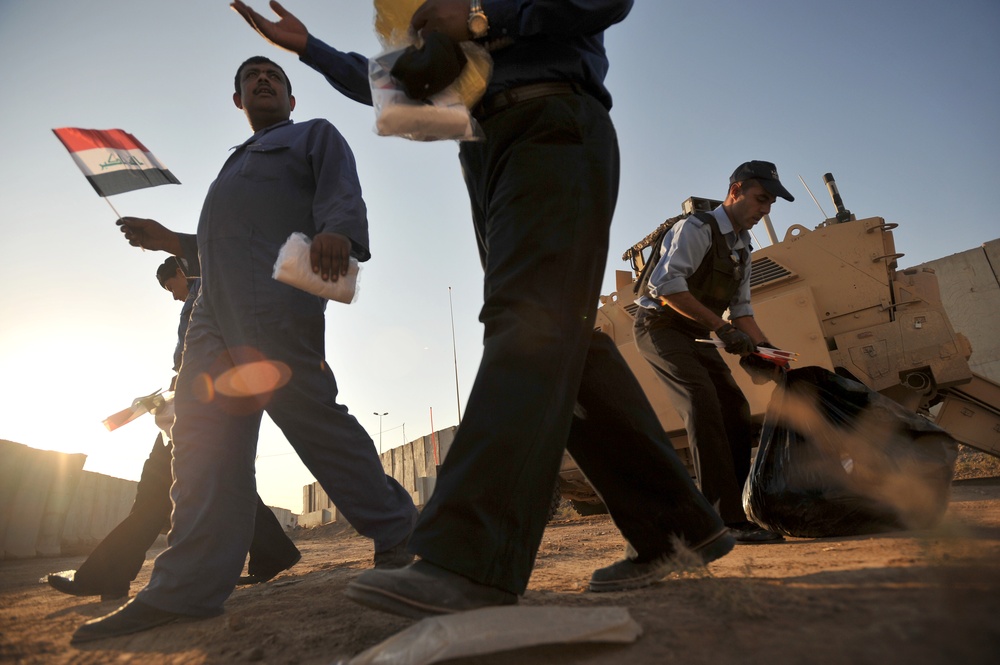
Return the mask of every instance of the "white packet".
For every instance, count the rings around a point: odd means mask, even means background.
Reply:
[[[337,281],[333,282],[326,281],[312,271],[310,256],[310,240],[303,232],[292,233],[279,252],[272,275],[274,279],[323,298],[347,304],[353,303],[357,299],[360,265],[355,257],[351,257],[347,275],[341,275]]]

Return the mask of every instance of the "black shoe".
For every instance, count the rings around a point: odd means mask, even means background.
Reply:
[[[111,589],[100,589],[80,583],[76,578],[76,570],[68,570],[50,574],[45,578],[51,587],[63,593],[76,596],[100,596],[102,601],[115,600],[127,597],[129,592],[129,584]]]
[[[248,575],[240,576],[236,585],[250,585],[264,583],[269,581],[282,572],[289,569],[301,560],[301,553],[297,551],[295,557],[288,563],[282,567],[272,571],[257,572],[251,573],[248,568]]]
[[[683,554],[674,553],[654,558],[644,562],[637,562],[635,550],[629,546],[626,558],[611,565],[594,571],[588,587],[591,592],[610,592],[641,588],[657,583],[671,573],[695,567],[703,566],[729,553],[736,544],[728,529],[724,529],[699,544],[688,548],[693,555],[690,561],[685,561]]]
[[[461,575],[451,572],[424,560],[420,560],[404,568],[392,570],[378,569],[366,571],[347,585],[346,596],[359,603],[375,609],[415,619],[488,607],[517,604],[518,595],[494,587],[477,583]]]
[[[401,542],[390,548],[379,552],[375,552],[374,557],[374,568],[388,570],[403,568],[410,564],[414,561],[414,555],[407,550],[410,537],[408,534]]]
[[[134,599],[132,599],[112,613],[87,622],[77,629],[71,639],[71,644],[77,644],[140,632],[178,620],[186,618],[191,619],[196,617],[179,614],[158,609]]]
[[[752,522],[746,522],[728,526],[730,533],[736,542],[742,544],[756,544],[782,542],[784,538],[781,534],[767,530]]]

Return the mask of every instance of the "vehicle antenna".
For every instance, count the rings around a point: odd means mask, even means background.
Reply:
[[[828,219],[828,217],[816,198],[806,184],[801,175],[797,175],[799,179],[809,194],[812,199],[820,210],[824,217],[824,219]]]

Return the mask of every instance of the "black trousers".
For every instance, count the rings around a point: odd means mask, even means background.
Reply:
[[[733,525],[747,520],[742,503],[742,491],[750,470],[753,440],[749,404],[717,349],[709,345],[695,342],[696,336],[673,325],[668,321],[640,309],[634,327],[634,339],[638,349],[667,389],[672,404],[682,418],[698,464],[698,473],[703,493],[718,509],[725,523]]]
[[[591,97],[580,94],[562,94],[525,101],[482,121],[486,142],[461,144],[460,153],[484,270],[484,352],[462,421],[440,472],[434,494],[423,511],[411,540],[411,550],[431,562],[479,582],[519,594],[526,588],[548,516],[550,500],[563,452],[567,446],[604,500],[621,531],[643,557],[672,552],[672,535],[694,544],[720,531],[722,522],[685,472],[639,385],[609,337],[592,330],[608,251],[609,228],[617,196],[619,165],[617,139],[606,109]]]
[[[169,523],[171,508],[170,489],[172,481],[171,466],[171,443],[164,443],[162,435],[157,439],[144,465],[130,514],[103,539],[78,568],[75,578],[82,587],[93,590],[97,593],[126,592],[140,570],[150,546]],[[249,551],[248,574],[266,574],[285,569],[298,558],[299,553],[272,512],[258,496],[253,541]]]

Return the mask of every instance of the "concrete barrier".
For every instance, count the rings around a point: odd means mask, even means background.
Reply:
[[[33,557],[43,553],[51,555],[58,554],[58,536],[74,488],[79,479],[86,457],[36,449],[12,441],[0,440],[0,538],[2,542],[4,559]]]
[[[284,530],[287,531],[291,530],[299,526],[299,515],[296,514],[287,509],[278,507],[273,507],[269,506],[270,510],[272,511]]]
[[[336,521],[334,513],[326,509],[303,513],[298,519],[299,525],[305,528],[314,527]]]
[[[56,556],[89,550],[128,514],[135,492],[136,482],[83,471],[86,455],[41,450],[7,440],[0,440],[0,543],[4,559]]]
[[[9,559],[87,554],[129,514],[137,491],[138,482],[82,470],[87,455],[41,450],[8,440],[0,440],[0,559]],[[304,487],[304,505],[314,514],[306,521],[317,525],[336,520],[336,509],[319,484]],[[299,516],[287,509],[270,507],[284,529],[290,530],[299,526]]]
[[[456,427],[451,427],[419,438],[401,446],[389,450],[380,455],[380,460],[386,474],[396,479],[411,496],[418,507],[425,505],[433,490],[437,474],[437,468],[449,450],[455,435]],[[299,526],[314,526],[338,520],[337,508],[317,481],[303,487],[303,514],[299,519]]]
[[[1000,238],[985,243],[980,247],[930,261],[920,265],[915,268],[932,268],[937,275],[942,303],[954,329],[966,336],[971,344],[972,354],[968,362],[974,372],[1000,384],[1000,339],[996,333],[1000,321]]]
[[[61,546],[64,554],[88,553],[113,529],[129,514],[137,491],[138,482],[86,471],[82,475],[75,494],[76,498],[67,515],[61,538]]]

